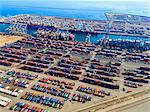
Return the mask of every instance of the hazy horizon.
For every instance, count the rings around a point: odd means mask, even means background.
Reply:
[[[150,7],[149,0],[143,0],[145,1],[137,0],[104,0],[59,0],[55,1],[53,0],[0,0],[4,2],[0,2],[0,15],[4,16],[7,15],[23,14],[26,13],[32,14],[47,15],[54,16],[67,17],[86,18],[86,14],[87,14],[87,18],[92,19],[97,19],[104,15],[103,13],[111,11],[119,13],[126,13],[135,15],[148,16],[150,17]]]

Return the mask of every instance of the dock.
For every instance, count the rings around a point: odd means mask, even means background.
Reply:
[[[149,17],[144,17],[131,15],[119,14],[106,14],[107,20],[85,20],[79,19],[61,18],[49,16],[45,16],[31,15],[27,14],[25,15],[18,15],[8,18],[1,18],[0,22],[1,21],[3,23],[8,23],[12,24],[17,23],[22,23],[33,26],[46,27],[52,27],[58,29],[69,31],[82,32],[98,34],[108,34],[109,31],[109,34],[123,35],[138,36],[149,37],[150,33],[150,28]],[[134,21],[135,18],[141,18],[137,20],[139,21]],[[110,22],[112,24],[109,26]],[[123,19],[120,19],[121,18]]]
[[[9,34],[22,35],[28,34],[27,33],[27,24],[19,23],[13,23],[15,24],[11,24],[7,30],[9,31]]]

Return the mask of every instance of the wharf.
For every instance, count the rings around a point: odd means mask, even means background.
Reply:
[[[8,23],[12,24],[19,23],[23,23],[28,25],[31,26],[43,27],[48,28],[52,27],[58,29],[69,31],[80,32],[90,33],[99,34],[108,34],[119,35],[136,36],[149,37],[150,33],[150,22],[144,22],[150,19],[147,17],[141,17],[142,18],[140,19],[144,21],[133,21],[132,19],[129,21],[127,21],[123,19],[122,20],[114,19],[111,20],[109,16],[107,18],[109,19],[105,20],[86,20],[76,19],[66,18],[62,18],[47,16],[42,16],[25,14],[23,15],[19,15],[13,16],[9,18],[1,18],[0,21],[2,23]],[[109,24],[111,25],[108,27],[108,23]],[[120,15],[123,16],[124,18],[124,15]],[[145,20],[144,18],[145,18],[147,19]],[[109,32],[108,29],[109,28]]]

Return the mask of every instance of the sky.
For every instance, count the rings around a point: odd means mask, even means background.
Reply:
[[[150,5],[150,0],[0,0],[1,1],[6,2],[9,1],[21,1],[19,2],[24,1],[30,1],[43,2],[51,2],[49,1],[61,2],[66,1],[70,2],[75,1],[84,2],[88,1],[89,2],[102,2],[100,1],[104,2],[102,1],[108,2],[106,1],[112,2],[110,1],[115,2],[126,2],[124,1],[131,2],[142,2],[149,3]],[[0,3],[1,4],[3,2],[0,2]]]
[[[127,1],[132,2],[132,1],[141,2],[149,2],[150,0],[56,0],[59,1],[93,1],[91,2],[96,1],[119,1],[119,2],[123,1]],[[55,0],[0,0],[1,1],[42,1],[40,2],[49,1],[57,1]]]

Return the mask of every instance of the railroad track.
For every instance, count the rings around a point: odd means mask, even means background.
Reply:
[[[107,111],[105,112],[117,112],[124,111],[125,109],[125,111],[131,108],[133,108],[139,105],[145,104],[145,103],[150,101],[150,97],[147,96],[146,98],[143,98],[139,100],[135,101],[134,102],[123,105],[116,108],[110,109]]]
[[[111,100],[105,100],[107,101],[100,102],[96,104],[91,105],[88,107],[83,108],[79,110],[73,111],[76,112],[96,112],[102,109],[105,109],[111,106],[113,106],[120,103],[125,102],[132,99],[137,98],[139,97],[150,93],[150,88],[149,88],[146,90],[141,91],[139,92],[133,93],[126,95],[110,99]]]

